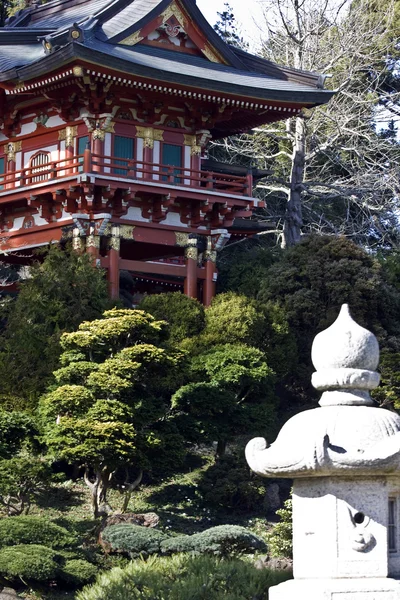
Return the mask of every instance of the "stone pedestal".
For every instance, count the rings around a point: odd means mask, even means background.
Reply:
[[[269,589],[269,600],[400,600],[400,581],[388,578],[352,578],[350,579],[329,579],[303,580],[297,579],[288,581]]]

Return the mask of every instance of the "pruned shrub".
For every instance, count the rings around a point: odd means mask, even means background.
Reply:
[[[74,545],[76,542],[76,537],[66,529],[47,520],[43,517],[25,516],[20,516],[11,518],[4,518],[0,520],[0,547],[24,544],[34,544],[48,546],[51,548],[62,548]]]
[[[94,580],[98,572],[97,566],[83,559],[78,559],[67,560],[60,571],[59,578],[69,584],[75,587],[79,587],[88,583]]]
[[[200,554],[206,553],[221,556],[226,556],[234,554],[249,553],[257,551],[266,551],[266,544],[260,537],[252,533],[245,528],[240,526],[230,525],[220,525],[190,536],[178,536],[161,542],[161,549],[165,554],[169,554],[181,552],[194,552]]]
[[[126,552],[133,558],[140,556],[146,556],[160,552],[160,544],[169,536],[159,531],[130,524],[122,524],[106,527],[102,533],[102,539],[108,543],[114,551]]]
[[[222,560],[212,556],[191,556],[182,554],[172,557],[152,557],[147,561],[134,561],[124,568],[116,568],[101,575],[94,585],[86,588],[77,594],[77,600],[153,600],[158,597],[167,600],[248,600],[252,598],[259,600],[267,600],[269,587],[276,585],[289,578],[291,573],[274,571],[267,569],[256,569],[253,564],[236,559]]]
[[[58,568],[57,557],[57,553],[53,550],[42,545],[28,544],[24,544],[0,548],[0,574],[8,578],[19,578],[24,580],[39,581],[47,581],[56,577]]]
[[[266,486],[263,480],[259,477],[250,472],[249,468],[242,456],[232,454],[221,457],[218,461],[203,472],[198,484],[198,488],[204,501],[210,506],[217,508],[231,509],[236,511],[252,509],[262,505],[266,492]]]

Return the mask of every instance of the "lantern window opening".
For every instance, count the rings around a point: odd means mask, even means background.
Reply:
[[[393,497],[389,497],[388,502],[388,549],[390,553],[395,553],[398,551],[397,534],[398,525],[397,506],[397,499]]]

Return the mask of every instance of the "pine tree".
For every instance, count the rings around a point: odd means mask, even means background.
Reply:
[[[237,28],[237,23],[232,8],[228,2],[224,2],[224,6],[225,10],[222,12],[217,12],[219,19],[214,26],[214,29],[227,44],[241,48],[245,48],[247,46],[242,37],[239,36]]]

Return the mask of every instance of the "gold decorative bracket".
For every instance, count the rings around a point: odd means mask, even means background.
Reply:
[[[4,153],[6,154],[8,162],[9,161],[14,161],[15,163],[16,157],[16,153],[22,150],[22,143],[23,142],[20,141],[16,142],[10,142],[4,145]]]

